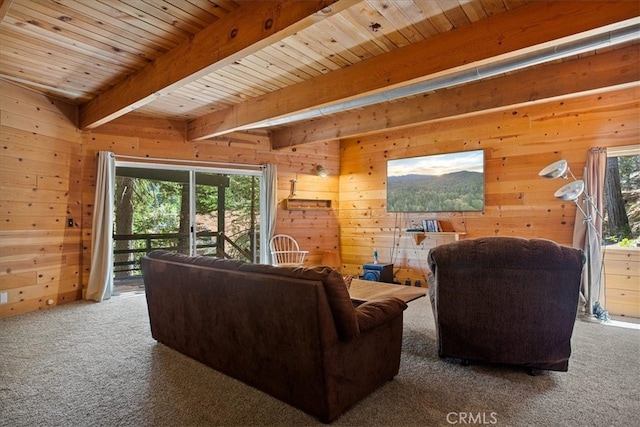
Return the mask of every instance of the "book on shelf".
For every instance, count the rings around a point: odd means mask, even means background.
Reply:
[[[423,225],[423,230],[426,232],[441,232],[442,228],[440,222],[436,220],[424,220],[422,221]]]

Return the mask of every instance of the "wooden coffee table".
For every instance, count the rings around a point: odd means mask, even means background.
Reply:
[[[426,292],[423,288],[370,281],[359,279],[353,279],[349,291],[351,300],[357,303],[363,303],[373,299],[392,296],[400,299],[407,303],[416,299],[426,296]]]

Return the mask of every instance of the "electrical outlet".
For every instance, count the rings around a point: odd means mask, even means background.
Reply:
[[[0,292],[0,304],[4,304],[8,303],[8,293],[6,292]]]

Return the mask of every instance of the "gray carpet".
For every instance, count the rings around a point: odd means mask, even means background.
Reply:
[[[243,426],[247,425],[284,426],[321,425],[318,421],[302,412],[156,343],[150,335],[144,295],[124,295],[100,304],[80,301],[51,309],[0,320],[0,426]],[[533,377],[518,369],[482,365],[460,366],[456,361],[439,359],[436,355],[432,314],[426,297],[409,304],[405,319],[402,361],[399,375],[345,413],[332,425],[402,426],[494,425],[505,426],[640,426],[640,331],[578,320],[573,339],[573,352],[568,373],[542,372]]]

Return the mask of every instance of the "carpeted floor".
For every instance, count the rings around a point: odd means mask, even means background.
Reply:
[[[46,310],[0,320],[0,426],[26,426],[294,426],[321,425],[318,421],[302,412],[156,343],[150,335],[144,294],[124,294],[103,303],[77,302]],[[437,426],[460,425],[537,426],[640,426],[640,331],[578,320],[573,340],[573,352],[568,373],[543,372],[533,377],[518,369],[481,365],[462,366],[451,360],[441,360],[436,355],[432,314],[426,297],[409,304],[405,317],[403,352],[399,375],[345,413],[332,425],[367,426]]]

